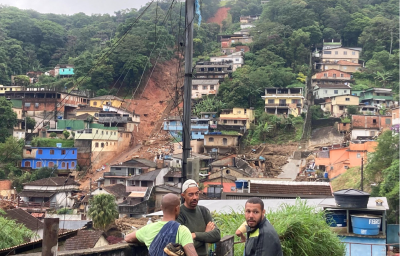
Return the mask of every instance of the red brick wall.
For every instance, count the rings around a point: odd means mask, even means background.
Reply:
[[[373,128],[378,129],[389,128],[392,126],[391,121],[391,116],[371,116],[357,115],[353,115],[352,118],[352,127],[355,128],[364,128],[371,129]],[[386,123],[386,120],[390,120],[390,122]]]
[[[351,75],[341,71],[333,69],[329,70],[322,72],[316,74],[316,79],[321,79],[325,78],[324,75],[326,73],[327,73],[327,77],[333,77],[333,74],[336,74],[336,78],[347,79],[351,79]],[[341,77],[341,74],[343,74],[343,77]]]

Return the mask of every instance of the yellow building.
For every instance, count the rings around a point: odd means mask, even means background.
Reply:
[[[359,104],[359,98],[358,96],[346,95],[340,95],[342,96],[337,96],[326,99],[326,102],[322,103],[321,105],[321,109],[325,112],[330,112],[333,117],[340,117],[344,115],[347,112],[346,107],[351,105],[356,106],[360,105]]]
[[[280,115],[292,115],[296,117],[301,114],[304,104],[303,87],[287,88],[278,88],[272,87],[274,88],[265,88],[265,96],[261,96],[265,101],[265,112],[269,114]]]
[[[250,128],[250,123],[252,123],[253,122],[255,118],[255,114],[253,109],[238,108],[235,108],[231,109],[225,109],[221,111],[219,123],[223,125],[245,126],[246,126],[246,130]]]
[[[23,90],[23,86],[8,86],[0,85],[0,95],[2,96],[6,93],[4,92],[15,91],[21,91]]]
[[[101,108],[104,106],[102,105],[107,105],[119,108],[122,105],[123,101],[121,98],[111,95],[105,95],[103,96],[95,97],[90,99],[90,106],[92,107],[96,107]]]
[[[100,107],[82,107],[74,111],[76,111],[76,116],[80,116],[86,114],[88,114],[92,116],[97,116],[97,114],[104,110]]]

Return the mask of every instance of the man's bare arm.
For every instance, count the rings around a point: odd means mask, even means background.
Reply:
[[[183,248],[186,256],[198,256],[197,252],[196,251],[193,243],[188,243],[190,244],[186,244]]]
[[[129,234],[125,237],[125,241],[129,243],[140,243],[136,236],[136,231],[133,232]]]

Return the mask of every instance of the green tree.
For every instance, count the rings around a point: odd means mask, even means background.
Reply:
[[[358,110],[358,106],[348,105],[350,106],[346,106],[348,116],[349,115],[357,115],[359,113]]]
[[[70,137],[70,132],[69,132],[65,130],[64,129],[63,134],[64,138],[67,139]]]
[[[31,175],[30,180],[33,181],[46,178],[53,177],[57,177],[58,171],[57,167],[43,167],[34,171]]]
[[[9,219],[4,216],[5,212],[0,208],[0,226],[2,227],[0,231],[0,249],[3,249],[15,246],[23,243],[32,238],[38,238],[37,234],[30,230],[22,224],[19,224],[14,221]]]
[[[11,134],[10,132],[13,128],[18,122],[17,119],[17,115],[12,109],[12,103],[8,101],[3,97],[1,97],[0,100],[0,143],[1,143],[5,142],[6,138],[10,136]]]
[[[196,104],[194,109],[193,112],[195,115],[199,116],[201,112],[220,112],[225,106],[225,104],[220,100],[214,97],[206,97],[198,103]]]
[[[14,77],[14,81],[15,85],[24,86],[26,86],[30,84],[30,81],[28,76],[24,75],[18,75]]]
[[[34,127],[35,129],[36,123],[35,119],[28,117],[26,117],[26,128],[28,129],[32,129],[33,131]]]
[[[89,201],[89,209],[88,214],[93,220],[94,227],[104,230],[111,224],[113,223],[118,216],[117,205],[115,201],[115,197],[111,195],[107,194],[102,194],[96,195]]]

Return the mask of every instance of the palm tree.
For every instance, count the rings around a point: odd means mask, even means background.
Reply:
[[[88,215],[92,218],[93,222],[95,228],[99,228],[100,229],[105,230],[107,226],[114,222],[114,221],[118,216],[117,205],[115,201],[115,197],[113,195],[105,194],[101,194],[93,197],[89,202],[89,208]]]
[[[392,75],[389,73],[391,72],[385,71],[382,72],[376,71],[374,78],[376,80],[377,80],[382,83],[383,87],[385,88],[388,83],[392,80]]]

